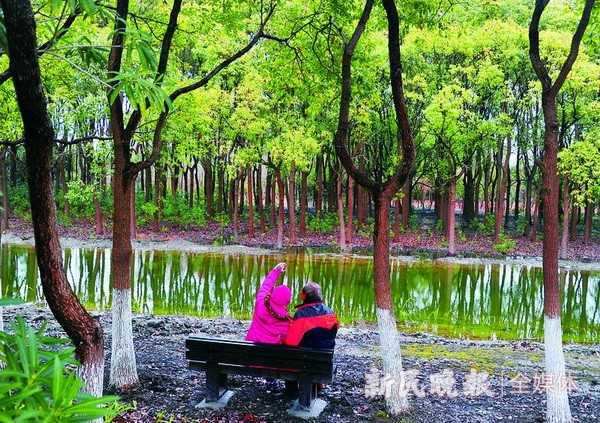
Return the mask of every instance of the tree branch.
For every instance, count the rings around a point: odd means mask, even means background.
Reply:
[[[378,187],[376,183],[364,172],[356,167],[348,150],[346,143],[348,137],[349,127],[349,114],[351,98],[351,86],[352,82],[351,73],[351,69],[352,57],[357,44],[365,28],[374,4],[374,0],[366,0],[361,16],[351,38],[344,48],[342,60],[342,80],[341,87],[340,106],[337,131],[334,137],[334,144],[336,153],[341,163],[352,178],[360,185],[374,192]]]
[[[55,32],[54,36],[48,40],[38,47],[37,52],[38,58],[42,56],[45,52],[52,48],[68,31],[76,19],[81,13],[77,11],[69,15],[63,24]],[[0,75],[0,85],[1,85],[13,76],[9,68],[3,72]]]
[[[95,140],[112,140],[112,137],[101,136],[97,136],[91,135],[92,136],[87,136],[71,139],[54,139],[54,143],[62,145],[74,145]],[[25,144],[25,139],[20,139],[15,141],[0,141],[0,146],[14,147],[18,147]]]
[[[552,87],[553,93],[557,94],[560,90],[568,75],[578,55],[580,44],[589,22],[593,6],[594,6],[595,0],[586,0],[582,14],[582,15],[572,39],[569,53]]]
[[[532,65],[536,74],[542,85],[542,88],[546,91],[551,90],[552,83],[545,65],[540,57],[539,44],[539,25],[541,16],[549,1],[550,0],[536,0],[536,1],[532,17],[529,27],[529,54]]]

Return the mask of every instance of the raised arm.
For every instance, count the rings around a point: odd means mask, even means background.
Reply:
[[[262,301],[267,294],[271,292],[277,280],[286,269],[287,265],[284,263],[279,263],[270,271],[263,281],[258,291],[257,296],[257,301]]]

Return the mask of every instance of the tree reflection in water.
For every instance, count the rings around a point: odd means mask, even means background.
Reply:
[[[326,303],[333,307],[343,322],[375,321],[372,281],[372,261],[362,258],[345,258],[320,255],[297,254],[281,256],[195,254],[141,250],[135,252],[132,273],[133,308],[136,312],[201,316],[229,316],[248,319],[252,312],[255,293],[264,275],[280,260],[289,264],[285,279],[295,294],[307,280],[321,283]],[[543,301],[540,268],[510,264],[502,265],[471,265],[445,264],[429,261],[402,262],[394,261],[392,267],[392,284],[396,307],[396,315],[403,330],[412,332],[426,331],[452,337],[516,339],[541,339]],[[600,337],[600,272],[561,271],[561,285],[563,296],[563,330],[565,341],[597,342]],[[110,249],[64,249],[64,259],[69,278],[77,294],[89,309],[110,310]],[[35,253],[31,248],[8,246],[2,249],[2,296],[17,297],[30,302],[43,302],[43,296],[38,278]]]

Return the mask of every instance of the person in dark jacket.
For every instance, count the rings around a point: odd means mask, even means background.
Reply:
[[[303,288],[299,295],[301,303],[296,306],[296,311],[290,324],[284,343],[285,345],[296,346],[311,348],[322,348],[333,349],[335,346],[335,339],[339,325],[336,315],[329,307],[322,303],[321,287],[316,283],[312,282],[308,282]],[[295,398],[298,394],[298,383],[295,381],[286,381],[285,384],[286,395],[290,398]],[[320,384],[317,384],[317,390],[319,391],[324,387]]]
[[[321,293],[321,288],[316,282],[309,282],[303,288],[299,295],[302,304],[296,306],[296,310],[284,341],[285,345],[313,348],[322,348],[333,349],[335,346],[335,339],[339,325],[336,315],[330,308],[323,303]]]

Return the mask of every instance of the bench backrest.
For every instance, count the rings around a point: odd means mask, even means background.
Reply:
[[[315,349],[268,344],[263,344],[244,341],[198,337],[192,336],[186,339],[186,357],[190,364],[199,363],[213,363],[230,366],[261,367],[299,373],[322,376],[328,378],[333,376],[333,350],[325,349]]]

